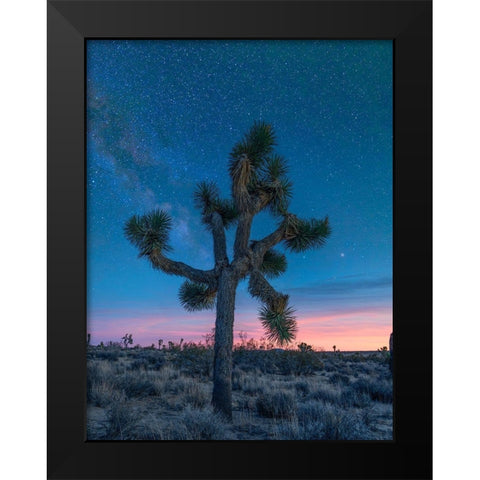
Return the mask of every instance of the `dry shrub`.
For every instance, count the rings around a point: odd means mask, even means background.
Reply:
[[[247,376],[244,378],[242,392],[247,395],[256,395],[260,394],[265,391],[267,385],[264,378],[257,376]]]
[[[309,403],[299,408],[298,417],[289,422],[283,422],[277,426],[275,434],[277,439],[286,440],[355,440],[368,438],[368,432],[362,418],[354,412],[344,410],[336,406],[325,404],[317,404]]]
[[[192,381],[183,392],[182,401],[182,405],[189,405],[193,407],[198,408],[204,407],[209,404],[210,400],[210,395],[206,388],[202,384]]]
[[[178,370],[173,367],[169,365],[167,365],[163,367],[157,372],[156,373],[155,378],[159,381],[166,383],[175,379],[179,378],[180,374]]]
[[[122,375],[116,378],[116,384],[118,388],[123,390],[128,398],[139,398],[158,394],[156,385],[154,381],[154,376],[147,372],[137,371],[135,372],[126,372]]]
[[[94,406],[103,407],[107,407],[112,403],[122,398],[123,392],[115,389],[113,385],[104,381],[93,384],[90,390],[89,396],[89,400]]]
[[[329,384],[323,384],[317,386],[315,390],[308,394],[307,400],[312,400],[328,402],[333,404],[340,403],[341,395],[341,390],[337,386]]]
[[[227,426],[221,416],[213,412],[212,408],[193,409],[188,407],[175,418],[164,421],[160,419],[151,417],[146,421],[140,422],[136,429],[136,439],[149,440],[219,440],[228,438]]]
[[[113,400],[118,393],[118,389],[115,386],[115,369],[110,362],[90,360],[87,363],[87,402],[94,404],[96,406],[102,407],[108,405],[111,400]]]
[[[130,406],[126,402],[125,397],[122,397],[111,404],[107,411],[107,427],[103,438],[110,440],[134,440],[138,438],[135,432],[135,426],[139,419]]]
[[[258,396],[256,404],[258,413],[261,416],[269,418],[292,418],[295,416],[297,407],[295,396],[292,392],[281,390],[282,391],[267,392]]]
[[[248,377],[247,378],[247,373],[240,369],[234,369],[232,375],[232,390],[244,390],[244,388],[245,382]]]
[[[311,387],[310,383],[304,380],[298,380],[294,385],[296,391],[299,395],[304,396],[310,393]]]
[[[378,377],[374,378],[362,377],[352,384],[352,387],[356,392],[366,394],[373,400],[385,403],[393,403],[393,389],[391,380]]]

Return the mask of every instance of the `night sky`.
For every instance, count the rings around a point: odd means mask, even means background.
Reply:
[[[290,302],[296,309],[298,328],[297,343],[302,341],[331,351],[333,344],[342,350],[374,350],[388,344],[392,323],[392,41],[321,41],[87,40],[87,324],[93,343],[117,341],[127,332],[133,334],[134,344],[149,345],[161,339],[198,341],[214,327],[215,310],[190,313],[183,310],[178,300],[178,290],[184,279],[153,270],[124,236],[123,225],[134,214],[144,214],[157,207],[167,211],[174,218],[170,244],[175,248],[170,257],[206,270],[213,267],[212,238],[200,221],[200,215],[193,205],[193,192],[198,181],[215,180],[224,196],[230,194],[229,151],[257,119],[271,123],[278,139],[276,150],[287,159],[290,178],[294,185],[290,211],[304,218],[329,216],[332,234],[324,247],[299,254],[287,252],[288,272],[270,282],[277,290],[290,295]],[[239,285],[236,304],[235,342],[241,330],[258,339],[264,334],[257,313],[259,302],[248,297],[246,280]],[[268,213],[257,215],[251,238],[259,239],[272,231],[278,223]],[[227,237],[232,247],[233,227]]]

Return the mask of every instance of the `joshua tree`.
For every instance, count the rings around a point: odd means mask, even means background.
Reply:
[[[281,243],[291,252],[301,252],[323,245],[330,233],[328,218],[303,220],[288,210],[293,184],[288,180],[285,160],[274,152],[275,139],[272,126],[258,121],[234,147],[230,155],[229,173],[231,180],[231,199],[222,199],[214,182],[199,182],[194,195],[194,203],[201,213],[203,223],[213,236],[214,267],[209,270],[200,270],[167,257],[172,249],[168,242],[172,220],[166,212],[159,210],[140,216],[132,216],[125,225],[125,234],[129,241],[138,248],[140,257],[146,257],[154,268],[169,274],[187,278],[179,290],[179,300],[187,311],[216,308],[212,404],[217,411],[222,412],[227,418],[232,419],[231,395],[233,331],[236,290],[239,282],[248,277],[248,292],[263,303],[259,311],[259,318],[265,329],[268,340],[283,344],[291,342],[295,337],[297,327],[293,309],[288,304],[289,296],[278,292],[266,280],[284,273],[287,267],[286,255],[272,248]],[[255,215],[266,209],[278,220],[277,228],[263,239],[250,240],[252,222]],[[225,230],[236,223],[236,228],[232,259],[228,258]]]
[[[298,349],[302,352],[311,352],[313,351],[313,347],[304,342],[298,344]]]
[[[124,348],[128,348],[129,343],[130,344],[133,344],[133,341],[132,334],[125,334],[121,339],[124,345]]]
[[[333,345],[333,350],[335,353],[336,349],[336,345]]]

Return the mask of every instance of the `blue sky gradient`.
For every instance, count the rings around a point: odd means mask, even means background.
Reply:
[[[87,320],[93,343],[119,339],[125,332],[133,333],[134,342],[146,345],[163,340],[198,340],[214,326],[215,311],[189,313],[182,310],[177,295],[183,279],[154,271],[125,239],[122,228],[129,217],[161,207],[173,217],[171,257],[199,268],[213,267],[212,240],[193,205],[193,192],[198,181],[215,180],[224,196],[229,195],[228,152],[257,119],[272,123],[277,137],[277,152],[286,157],[294,187],[290,211],[306,218],[329,216],[333,232],[324,248],[300,254],[287,253],[288,271],[272,283],[275,288],[290,295],[299,323],[298,339],[329,350],[334,343],[341,349],[371,350],[387,344],[392,327],[392,41],[327,41],[87,40]],[[259,303],[249,297],[243,281],[237,295],[235,333],[241,330],[258,339],[263,334],[256,316]],[[275,228],[276,220],[264,212],[255,219],[251,238],[259,239]],[[232,246],[233,229],[226,235]]]

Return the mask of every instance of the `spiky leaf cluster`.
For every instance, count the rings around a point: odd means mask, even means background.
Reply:
[[[294,314],[295,310],[291,307],[286,306],[282,309],[273,309],[265,305],[259,309],[259,318],[265,330],[267,338],[270,341],[283,345],[287,344],[294,340],[297,330],[296,318]]]
[[[274,180],[279,179],[283,177],[287,174],[288,170],[285,159],[281,156],[277,154],[273,154],[269,156],[265,164],[262,169],[266,179]]]
[[[211,182],[205,181],[198,183],[196,189],[194,193],[194,203],[196,207],[201,211],[203,215],[211,213],[215,210],[216,203],[219,198],[219,192],[218,188],[215,183]]]
[[[251,166],[255,169],[261,168],[266,158],[272,151],[273,147],[275,144],[275,138],[273,130],[271,126],[265,122],[256,122],[246,134],[243,139],[234,146],[231,153],[231,162],[230,167],[231,171],[237,161],[245,156],[249,159]]]
[[[209,309],[213,308],[215,304],[216,291],[203,284],[185,281],[180,288],[179,293],[179,298],[182,305],[187,311],[195,311]]]
[[[128,220],[124,228],[125,235],[130,242],[139,249],[139,257],[147,256],[156,251],[161,253],[173,250],[168,244],[169,233],[172,223],[171,218],[166,212],[157,209],[143,216],[135,215]]]
[[[257,194],[262,200],[262,206],[268,206],[274,215],[283,214],[287,212],[289,201],[292,195],[293,190],[293,186],[286,176],[288,170],[284,158],[277,154],[273,154],[267,158],[261,169],[260,174],[254,187]]]
[[[270,249],[265,253],[262,264],[260,266],[260,271],[267,277],[272,278],[277,277],[286,271],[287,267],[287,260],[285,255],[273,249]]]
[[[272,127],[268,124],[264,122],[256,122],[240,142],[235,145],[230,155],[231,159],[230,161],[229,172],[232,179],[232,192],[235,204],[240,211],[247,211],[251,210],[255,203],[251,195],[256,191],[260,172],[273,148],[275,141]]]
[[[200,182],[197,187],[194,193],[194,202],[196,207],[202,212],[204,223],[209,224],[209,216],[214,212],[219,213],[222,218],[223,225],[227,228],[235,222],[238,216],[238,213],[232,200],[228,199],[221,199],[219,193],[217,186],[212,182]]]
[[[324,245],[331,232],[331,229],[329,225],[328,217],[322,220],[314,219],[306,220],[302,220],[295,216],[289,215],[286,219],[285,245],[293,252],[303,252],[312,248],[317,248]]]

